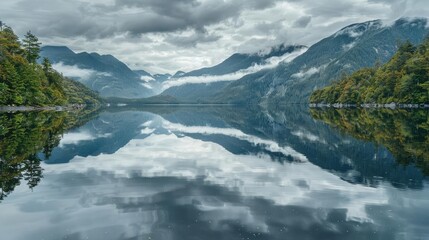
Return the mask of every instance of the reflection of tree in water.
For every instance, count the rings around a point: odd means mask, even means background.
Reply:
[[[384,146],[395,156],[397,162],[404,165],[414,164],[422,170],[427,175],[429,175],[429,112],[425,110],[394,110],[380,109],[376,110],[372,109],[312,109],[310,114],[315,118],[323,121],[347,134],[359,139],[375,142]]]
[[[21,113],[6,113],[0,114],[0,200],[2,200],[14,191],[15,187],[21,184],[22,179],[26,182],[29,188],[32,189],[40,182],[43,177],[43,170],[40,165],[41,160],[38,156],[38,152],[42,151],[46,158],[49,158],[53,149],[59,144],[62,134],[70,128],[81,124],[87,120],[87,115],[84,111],[80,114],[64,112],[25,112]]]

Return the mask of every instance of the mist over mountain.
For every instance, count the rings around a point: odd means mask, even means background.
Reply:
[[[66,76],[79,81],[88,87],[100,93],[101,97],[143,98],[153,95],[152,90],[144,86],[141,77],[143,73],[151,75],[145,71],[134,72],[125,64],[111,55],[101,55],[97,53],[88,53],[86,52],[76,53],[64,46],[46,46],[41,48],[41,59],[48,58],[52,63],[54,68]]]
[[[307,47],[302,45],[286,45],[282,44],[268,49],[260,50],[254,53],[236,53],[217,65],[188,72],[189,73],[180,72],[167,81],[163,83],[164,90],[161,95],[167,95],[175,97],[180,101],[189,102],[194,102],[205,101],[216,94],[233,81],[237,80],[246,75],[254,73],[264,69],[273,68],[283,61],[287,62],[291,61],[296,57],[306,51]]]
[[[343,28],[330,36],[316,43],[309,48],[302,45],[289,45],[283,44],[262,50],[257,50],[253,53],[235,53],[217,65],[194,70],[189,72],[177,71],[174,75],[168,74],[152,74],[143,70],[131,70],[128,66],[111,55],[100,55],[96,53],[75,53],[66,47],[47,46],[42,48],[42,57],[47,57],[54,63],[54,67],[66,76],[79,80],[87,86],[99,92],[104,97],[135,98],[144,98],[158,95],[162,97],[168,96],[180,102],[195,103],[244,103],[269,104],[306,103],[311,92],[327,85],[338,79],[342,75],[351,73],[361,68],[373,66],[378,62],[383,63],[387,62],[397,50],[399,45],[407,40],[414,44],[420,44],[429,32],[427,27],[428,23],[427,18],[402,18],[390,23],[377,20],[353,24]]]
[[[372,66],[378,62],[383,63],[389,60],[397,50],[401,42],[409,41],[413,44],[420,44],[429,33],[427,18],[402,18],[392,23],[387,24],[380,20],[370,21],[362,23],[353,24],[318,42],[312,46],[304,53],[288,63],[281,63],[275,69],[262,71],[244,77],[237,81],[232,82],[214,97],[211,101],[218,102],[243,103],[281,104],[288,103],[306,103],[312,91],[325,86],[339,78],[343,74],[348,74],[361,68]]]

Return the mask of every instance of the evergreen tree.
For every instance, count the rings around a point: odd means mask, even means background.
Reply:
[[[25,87],[24,83],[18,74],[14,66],[8,61],[7,60],[4,64],[4,70],[6,74],[6,81],[12,90],[11,102],[8,104],[15,104],[20,105],[24,103],[24,98],[23,94],[25,91]]]
[[[42,64],[43,70],[45,73],[46,74],[50,73],[52,70],[52,65],[49,60],[49,59],[45,57],[46,58],[43,58]]]
[[[407,42],[399,47],[398,51],[389,62],[382,66],[378,66],[368,69],[362,69],[325,88],[315,91],[310,98],[310,102],[317,103],[352,103],[356,104],[367,103],[389,103],[393,102],[398,103],[429,103],[428,82],[429,84],[429,37],[418,48]]]
[[[0,105],[6,105],[8,102],[9,98],[10,90],[7,84],[2,82],[0,82]]]
[[[25,50],[25,55],[28,62],[32,63],[36,63],[36,60],[39,58],[40,48],[41,43],[39,41],[38,43],[38,38],[30,32],[29,30],[25,36],[25,38],[23,41],[23,46]]]
[[[83,85],[64,77],[53,69],[50,61],[44,58],[43,65],[38,65],[35,61],[39,58],[40,46],[37,37],[30,32],[27,33],[21,44],[18,38],[10,27],[6,27],[0,31],[0,105],[23,105],[32,106],[55,105],[61,105],[77,103],[84,103],[98,105],[99,101],[97,94],[87,88]]]
[[[1,32],[0,37],[0,49],[3,55],[5,52],[9,53],[13,55],[22,53],[22,50],[20,44],[18,40],[18,37],[13,31],[10,27],[6,26]]]

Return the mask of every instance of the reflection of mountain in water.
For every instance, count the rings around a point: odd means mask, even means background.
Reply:
[[[374,185],[381,179],[387,180],[397,187],[421,188],[424,177],[422,171],[411,165],[400,165],[392,155],[385,147],[372,144],[374,143],[360,141],[342,134],[323,123],[315,121],[308,113],[308,109],[299,107],[260,111],[254,111],[239,109],[222,109],[202,110],[225,118],[225,126],[242,130],[244,132],[265,139],[270,139],[282,146],[290,146],[297,151],[305,155],[310,162],[332,172],[347,181],[357,183]],[[172,121],[179,119],[186,119],[190,114],[184,110],[162,116]],[[391,116],[393,120],[396,116]],[[181,120],[185,122],[190,120]],[[208,124],[199,124],[203,126]],[[401,151],[399,147],[397,151]]]
[[[44,162],[51,164],[58,163],[64,163],[68,162],[76,156],[84,157],[91,156],[96,156],[100,154],[112,154],[125,145],[133,138],[140,134],[141,124],[155,116],[144,112],[137,112],[126,111],[122,112],[106,112],[102,113],[95,119],[78,129],[69,132],[63,135],[58,147],[54,149],[51,157]]]
[[[90,122],[81,128],[65,135],[47,163],[62,163],[70,161],[77,155],[83,157],[114,153],[134,138],[145,138],[153,134],[175,134],[218,144],[230,152],[237,155],[268,155],[274,160],[282,163],[293,161],[309,161],[314,164],[332,172],[348,182],[370,185],[376,185],[382,179],[390,182],[397,187],[421,188],[424,176],[420,170],[411,165],[400,165],[386,148],[369,142],[360,141],[342,134],[323,123],[314,120],[305,108],[296,107],[284,109],[263,110],[259,109],[246,109],[230,107],[182,107],[176,108],[162,107],[160,108],[145,108],[138,111],[112,112],[103,112],[97,119]]]
[[[428,193],[421,170],[412,166],[404,167],[397,164],[392,154],[384,148],[343,135],[323,122],[314,120],[306,109],[294,108],[269,110],[206,106],[202,107],[164,107],[120,110],[110,109],[84,125],[65,134],[53,151],[51,158],[42,163],[44,179],[32,193],[27,193],[21,188],[0,204],[0,229],[6,239],[28,239],[32,238],[59,239],[65,238],[74,239],[137,239],[286,239],[397,239],[405,236],[409,239],[427,238]],[[21,224],[9,221],[12,216]]]

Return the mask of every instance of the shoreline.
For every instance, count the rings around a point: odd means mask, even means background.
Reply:
[[[0,112],[19,112],[38,111],[62,111],[77,110],[82,109],[86,107],[86,105],[82,104],[72,104],[74,105],[60,106],[0,106]]]
[[[401,109],[429,109],[429,105],[428,103],[422,104],[399,104],[395,103],[383,104],[372,103],[362,104],[351,104],[337,103],[333,104],[319,103],[310,103],[309,106],[311,108],[335,108],[339,109],[354,108],[359,108],[372,109],[376,108]]]

